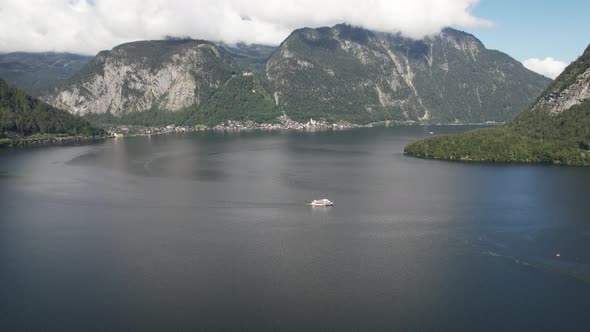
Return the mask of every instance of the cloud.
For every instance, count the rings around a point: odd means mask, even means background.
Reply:
[[[567,63],[555,59],[551,57],[547,57],[543,59],[536,58],[532,58],[528,59],[523,62],[524,66],[530,70],[531,70],[547,77],[554,79],[567,67]]]
[[[268,44],[279,44],[294,29],[306,26],[313,27],[331,25],[343,22],[380,31],[399,32],[409,37],[419,38],[439,32],[442,27],[451,26],[466,28],[492,24],[471,14],[479,0],[242,0],[16,0],[0,0],[0,52],[21,51],[65,51],[89,54],[129,41],[147,39],[159,39],[166,35],[185,36],[202,39],[221,40],[230,43],[240,42]]]

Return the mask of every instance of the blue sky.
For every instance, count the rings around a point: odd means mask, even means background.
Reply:
[[[590,0],[535,1],[531,0],[481,0],[473,12],[476,16],[490,20],[495,23],[495,27],[484,27],[468,29],[489,48],[500,50],[521,61],[531,58],[540,58],[551,57],[568,63],[576,59],[590,43]]]

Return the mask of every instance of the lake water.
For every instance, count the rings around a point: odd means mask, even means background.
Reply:
[[[588,330],[590,319],[590,169],[524,165],[467,164],[416,159],[402,155],[403,147],[433,131],[440,134],[466,131],[465,127],[398,127],[310,133],[287,132],[203,133],[110,139],[94,145],[0,150],[0,331],[239,330],[461,330],[470,331],[527,330]],[[312,208],[304,202],[325,197],[336,202],[333,208]]]

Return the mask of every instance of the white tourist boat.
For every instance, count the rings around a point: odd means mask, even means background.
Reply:
[[[317,200],[313,200],[309,205],[314,206],[325,206],[323,207],[329,206],[333,206],[334,204],[333,202],[329,200],[324,198],[324,199]]]

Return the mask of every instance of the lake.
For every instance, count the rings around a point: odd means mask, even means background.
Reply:
[[[268,132],[200,133],[111,139],[93,145],[0,149],[0,331],[51,331],[306,330],[433,330],[473,331],[524,330],[585,330],[590,324],[590,169],[552,166],[474,164],[424,160],[403,156],[403,146],[434,132],[438,134],[465,132],[469,127],[398,127],[319,132]],[[307,201],[326,197],[336,203],[332,208],[306,207]]]

